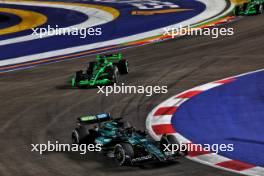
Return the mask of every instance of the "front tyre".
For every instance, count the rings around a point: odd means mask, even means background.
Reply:
[[[116,162],[119,166],[128,165],[132,165],[132,159],[134,156],[134,151],[132,145],[128,143],[120,143],[122,144],[117,144],[114,149],[114,157]]]
[[[164,143],[165,145],[167,144],[176,145],[178,146],[178,150],[177,151],[173,151],[174,153],[173,155],[177,158],[181,158],[187,155],[188,155],[188,149],[185,145],[181,145],[181,144],[177,139],[175,136],[166,134],[164,135],[163,135],[160,142],[161,146],[161,150],[165,151],[163,150],[165,149],[164,147]]]
[[[128,74],[129,71],[128,62],[126,59],[123,59],[119,61],[118,64],[118,69],[121,75],[122,74]]]
[[[170,144],[175,144],[179,145],[180,149],[180,150],[176,152],[176,156],[181,158],[182,157],[186,156],[187,154],[188,156],[188,151],[186,146],[181,145],[181,144],[177,139],[176,137],[172,135],[168,135],[167,138]]]
[[[80,144],[80,138],[79,133],[76,129],[72,131],[72,144]]]
[[[233,12],[234,16],[239,16],[240,14],[240,9],[241,7],[240,6],[236,6]]]
[[[75,87],[81,88],[82,87],[79,83],[81,82],[79,81],[85,80],[85,75],[82,70],[78,71],[77,71],[74,78],[72,80],[72,86]]]
[[[87,70],[87,75],[92,75],[94,67],[97,63],[95,62],[89,62],[89,66]]]
[[[264,12],[264,8],[263,4],[260,4],[257,9],[258,9],[258,14],[263,14]]]

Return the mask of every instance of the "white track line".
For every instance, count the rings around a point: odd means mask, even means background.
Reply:
[[[79,24],[65,27],[60,30],[62,31],[68,28],[73,28],[78,29],[87,28],[107,23],[113,20],[114,18],[111,13],[95,8],[85,7],[63,4],[59,4],[35,2],[22,2],[4,1],[0,1],[1,4],[5,4],[22,5],[27,6],[44,7],[48,7],[65,9],[79,12],[80,13],[84,14],[89,18],[83,22]],[[25,35],[27,36],[23,36],[10,39],[2,40],[0,42],[0,46],[16,43],[28,41],[37,39],[42,40],[36,35]],[[52,35],[46,36],[48,35],[46,35],[41,38],[51,37]],[[32,32],[33,34],[33,29]]]
[[[158,116],[154,114],[160,109],[166,107],[176,107],[178,108],[185,102],[191,99],[193,97],[187,98],[175,98],[186,94],[195,91],[199,91],[203,92],[225,84],[230,83],[228,81],[234,80],[239,77],[259,72],[264,71],[264,68],[259,70],[250,72],[238,75],[233,77],[229,77],[224,79],[212,82],[190,89],[172,97],[168,99],[161,103],[152,110],[148,115],[146,121],[146,127],[149,133],[154,139],[158,141],[160,140],[161,134],[156,134],[154,130],[153,131],[153,126],[162,125],[166,125],[171,124],[171,119],[173,115],[163,115]],[[217,154],[211,153],[206,153],[204,154],[200,154],[196,156],[188,156],[188,159],[210,166],[229,171],[245,175],[254,176],[264,176],[264,168],[259,166],[252,166],[248,168],[245,167],[246,163],[237,163],[237,161],[231,159]],[[182,143],[191,143],[191,141],[186,138],[178,132],[174,132],[173,135]],[[239,166],[241,170],[237,170],[234,168],[232,168],[234,164],[239,168]],[[158,117],[166,117],[165,122],[162,118],[159,122]],[[184,100],[183,103],[177,104],[180,99]]]
[[[50,51],[38,54],[34,54],[26,56],[15,58],[8,59],[6,60],[0,61],[0,66],[2,66],[21,63],[46,58],[69,54],[79,52],[85,51],[102,47],[108,47],[106,46],[116,45],[128,42],[137,40],[162,34],[164,33],[164,28],[160,28],[158,29],[126,37],[124,37],[107,41],[91,44],[63,49],[52,51]],[[206,5],[206,10],[200,14],[191,19],[189,19],[180,23],[168,26],[167,25],[168,28],[192,25],[200,22],[214,17],[217,18],[224,14],[218,14],[220,13],[226,8],[227,4],[228,3],[224,0],[197,0],[199,1]],[[75,7],[78,8],[80,7]],[[227,12],[222,12],[225,13]]]

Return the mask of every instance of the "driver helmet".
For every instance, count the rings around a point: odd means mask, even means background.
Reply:
[[[104,57],[99,57],[98,60],[98,65],[102,66],[102,65],[106,63],[106,58]]]
[[[135,131],[135,128],[131,127],[129,128],[127,128],[126,131],[128,136],[132,136]]]

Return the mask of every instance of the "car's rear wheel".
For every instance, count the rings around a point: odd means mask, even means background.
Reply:
[[[76,87],[80,87],[79,82],[84,79],[84,75],[82,70],[80,70],[76,72],[74,80],[72,84],[72,85]]]
[[[72,139],[72,143],[75,144],[80,144],[80,138],[79,133],[76,129],[72,131],[72,137],[71,135]]]
[[[116,162],[119,166],[128,165],[132,165],[132,159],[134,156],[134,151],[132,145],[128,143],[120,143],[122,144],[117,144],[114,149],[114,157]]]
[[[85,125],[82,126],[81,126],[77,128],[72,131],[72,143],[75,144],[93,144],[96,137],[96,133],[91,130],[90,127],[89,127]]]
[[[87,70],[87,74],[89,75],[92,75],[94,66],[96,65],[96,62],[89,62],[89,66]]]

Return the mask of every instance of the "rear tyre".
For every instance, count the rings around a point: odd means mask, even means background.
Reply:
[[[75,78],[73,86],[78,87],[80,87],[79,83],[82,79],[83,81],[84,75],[82,70],[79,71],[77,71],[75,75]]]
[[[87,75],[92,75],[94,66],[96,65],[96,62],[89,62],[89,66],[87,70]]]
[[[72,136],[71,137],[72,139],[72,143],[75,144],[80,144],[80,138],[78,130],[76,130],[76,129],[72,131]]]
[[[122,74],[128,74],[129,71],[128,62],[126,59],[123,59],[119,61],[118,64],[118,69],[121,75]]]
[[[80,126],[80,127],[73,130],[72,133],[72,143],[75,144],[93,144],[96,137],[96,134],[94,133],[93,132],[89,127],[84,125],[85,126]]]
[[[119,166],[128,165],[132,165],[132,159],[134,156],[134,151],[132,145],[128,143],[120,143],[122,144],[117,144],[114,149],[114,157],[116,162]]]
[[[76,75],[75,77],[76,81],[80,82],[78,81],[82,80],[83,76],[83,71],[81,70],[79,71],[78,72],[77,70]]]

